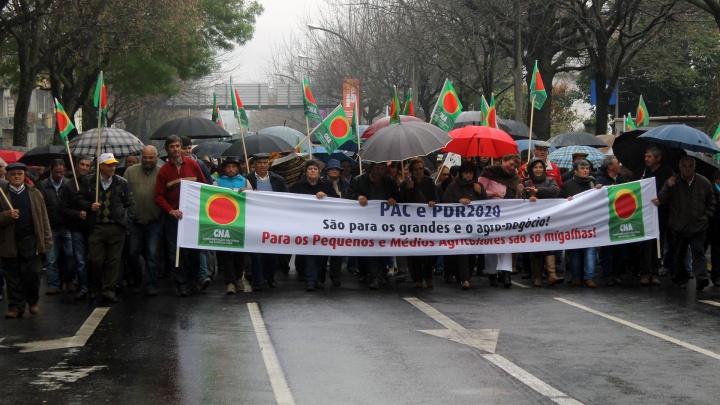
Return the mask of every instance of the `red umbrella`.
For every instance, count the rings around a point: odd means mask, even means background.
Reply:
[[[0,158],[1,158],[8,164],[16,162],[26,153],[12,150],[0,150]]]
[[[441,152],[452,152],[460,155],[464,157],[487,156],[493,158],[499,158],[507,154],[518,154],[518,150],[517,145],[510,135],[501,130],[495,128],[484,126],[466,126],[448,132],[452,140]]]
[[[367,128],[361,137],[363,139],[369,138],[377,132],[377,131],[390,125],[390,117],[388,116],[375,121]],[[422,119],[412,116],[400,115],[400,122],[424,122]]]

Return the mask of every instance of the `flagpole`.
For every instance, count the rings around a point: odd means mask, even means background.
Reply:
[[[535,100],[536,95],[533,95],[533,97],[531,101],[531,105],[530,110],[531,108],[530,121],[529,129],[528,148],[528,163],[531,157],[532,133],[533,134],[532,130],[533,124],[534,114],[535,106],[534,108]]]
[[[10,201],[7,196],[2,189],[3,188],[0,188],[0,192],[2,195],[4,199],[8,205],[11,211],[12,210],[14,209]]]
[[[98,126],[97,145],[96,168],[96,189],[95,202],[99,202],[100,173],[99,167],[101,166],[99,161],[101,153],[101,134],[102,130],[101,126],[102,122],[102,91],[100,97],[98,104]],[[99,80],[103,83],[103,73],[101,70]]]
[[[74,165],[73,158],[71,151],[69,147],[69,143],[67,140],[65,143],[67,153],[68,153],[70,163],[73,175],[74,180],[76,185],[76,188],[79,192],[79,185]]]
[[[246,148],[244,129],[241,122],[241,118],[239,112],[238,114],[237,121],[239,125],[240,129],[241,141],[242,141],[244,156],[246,164],[246,174],[249,174],[250,166],[250,165]],[[233,93],[233,97],[235,96]]]
[[[441,99],[442,95],[442,92],[439,98],[438,96],[438,99],[434,107],[430,116],[432,121],[432,117],[434,117],[435,113]],[[448,78],[446,78],[442,88],[445,89],[445,87],[448,81]]]
[[[300,146],[304,141],[310,137],[309,119],[306,115],[306,129],[308,133],[308,135],[302,140],[298,146]],[[312,143],[313,142],[309,141],[309,146],[308,150],[309,154],[309,158],[312,159]],[[333,152],[328,151],[328,155]]]
[[[356,101],[354,105],[355,124],[356,130],[358,149],[358,153],[356,154],[358,158],[359,170],[359,174],[361,175],[363,174],[362,165],[362,159],[359,154],[361,141],[361,135],[359,131],[359,122],[360,120],[358,114],[358,102]]]

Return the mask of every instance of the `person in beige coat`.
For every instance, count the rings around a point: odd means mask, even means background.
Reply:
[[[7,283],[8,311],[5,315],[6,319],[22,317],[27,305],[31,314],[39,314],[39,294],[42,265],[40,254],[46,253],[52,246],[51,229],[42,193],[25,182],[27,167],[21,163],[12,163],[6,167],[8,183],[0,187],[3,194],[0,198],[0,258]]]

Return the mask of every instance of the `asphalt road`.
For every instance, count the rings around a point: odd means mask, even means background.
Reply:
[[[668,285],[649,287],[623,286],[591,290],[566,284],[550,288],[520,288],[531,284],[521,279],[511,290],[490,286],[486,280],[474,277],[472,290],[464,291],[437,278],[435,289],[412,290],[411,283],[391,284],[381,291],[370,291],[352,275],[343,272],[343,286],[307,293],[293,274],[279,277],[280,289],[226,296],[220,279],[202,293],[186,298],[173,297],[167,278],[161,296],[148,298],[124,292],[118,305],[96,307],[73,301],[70,294],[41,298],[41,314],[17,320],[0,320],[0,404],[64,404],[113,403],[136,404],[278,404],[537,404],[556,403],[617,404],[716,404],[720,363],[720,288],[710,287],[696,294],[693,281],[682,291]]]

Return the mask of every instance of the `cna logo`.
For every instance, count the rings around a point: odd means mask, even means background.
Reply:
[[[244,248],[245,220],[245,194],[231,191],[224,192],[212,187],[202,186],[200,194],[200,204],[198,236],[198,245],[212,247],[223,247]]]

